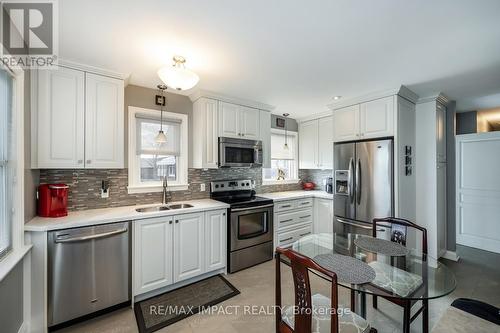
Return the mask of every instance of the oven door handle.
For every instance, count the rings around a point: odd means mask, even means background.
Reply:
[[[251,207],[241,208],[231,209],[231,212],[236,212],[252,210],[257,209],[265,208],[269,208],[274,206],[274,204],[270,204],[266,205],[260,206],[255,206]]]

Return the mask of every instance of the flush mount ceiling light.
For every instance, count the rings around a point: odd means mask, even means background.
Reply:
[[[338,100],[342,98],[342,96],[341,96],[337,95],[339,96],[335,96],[334,95],[333,100]]]
[[[161,111],[160,120],[160,129],[156,137],[155,138],[155,142],[161,145],[161,144],[165,144],[167,142],[167,138],[162,128],[162,122],[163,108],[164,102],[163,104],[164,98],[164,92],[167,88],[167,86],[165,85],[158,85],[157,87],[161,92],[162,102],[160,105],[160,113]]]
[[[289,115],[289,113],[284,113],[283,115],[285,119],[285,125],[284,123],[285,131],[285,142],[283,148],[284,150],[288,150],[289,148],[287,141],[287,118]]]
[[[168,86],[174,89],[179,90],[187,90],[192,88],[198,83],[199,79],[198,75],[193,72],[189,70],[185,67],[186,59],[181,56],[174,56],[173,59],[174,62],[172,66],[166,66],[160,69],[157,73],[161,80]]]

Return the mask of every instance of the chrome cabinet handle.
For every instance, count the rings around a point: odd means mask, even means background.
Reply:
[[[308,233],[300,234],[301,238],[303,236],[305,236],[312,233],[310,232],[306,232]]]
[[[82,164],[83,162],[83,160],[78,160],[77,162],[78,164]]]
[[[91,164],[91,160],[87,160],[86,162],[87,164]]]
[[[294,220],[292,219],[288,219],[280,221],[280,223],[284,223],[289,222]]]
[[[304,216],[299,217],[301,218],[306,218],[311,217],[311,215],[308,215]]]
[[[283,205],[279,207],[283,208],[289,208],[292,206],[290,205]]]
[[[293,239],[293,237],[288,237],[290,238],[283,239],[279,242],[285,242]]]

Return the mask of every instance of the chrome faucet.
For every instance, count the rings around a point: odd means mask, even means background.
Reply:
[[[164,176],[162,178],[162,184],[163,192],[162,203],[163,205],[167,204],[168,201],[167,192],[168,183],[167,178],[168,177]]]

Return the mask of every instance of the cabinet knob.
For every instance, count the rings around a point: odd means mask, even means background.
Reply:
[[[172,224],[174,222],[171,220],[170,219],[169,224]]]
[[[82,164],[83,162],[83,160],[78,160],[77,162],[78,164]]]
[[[91,164],[91,160],[87,160],[86,162],[87,164]]]
[[[179,223],[179,220],[175,220],[175,223]]]
[[[221,214],[224,216],[226,216],[226,213]]]

